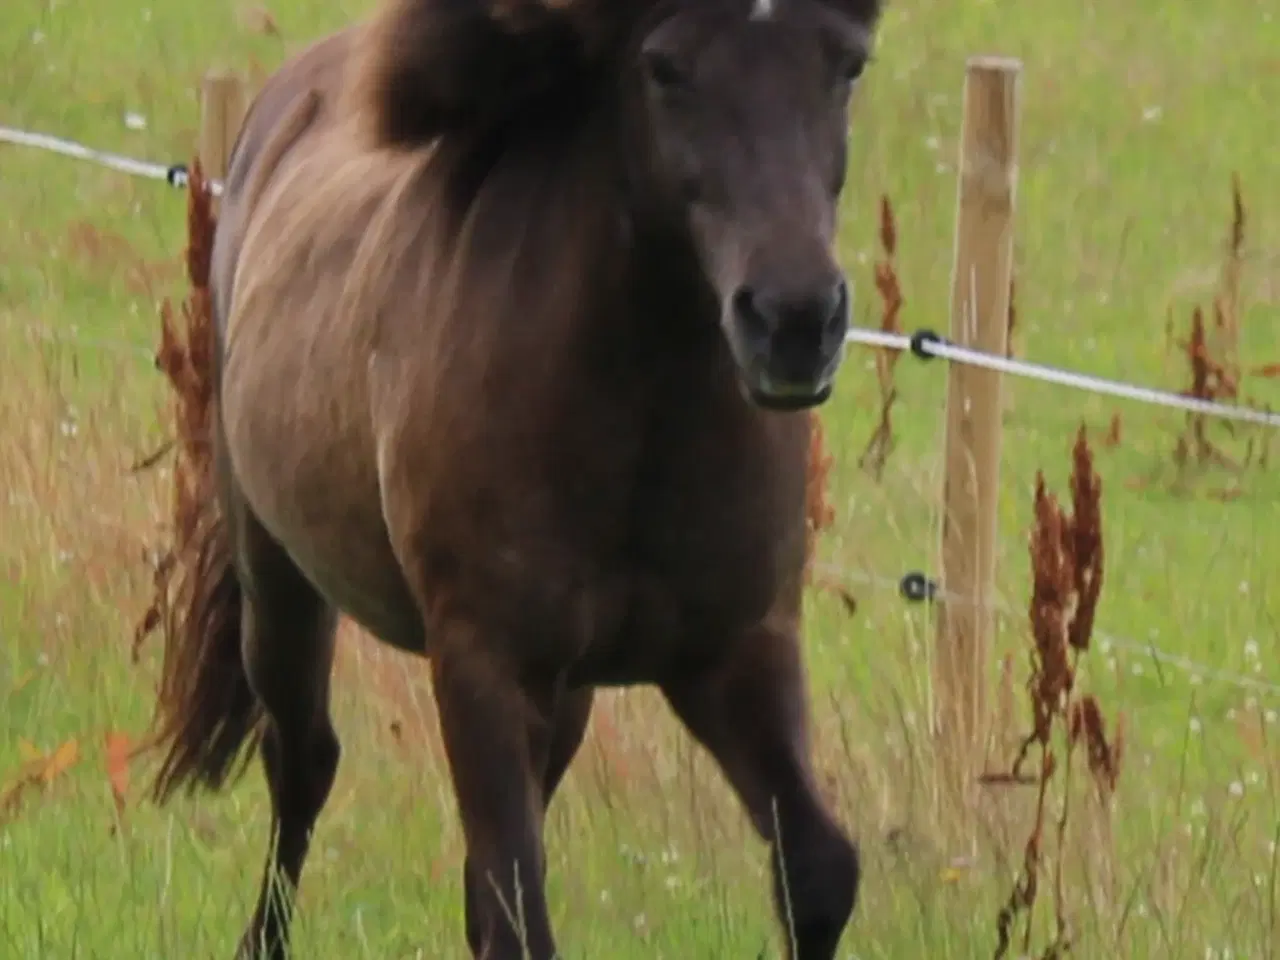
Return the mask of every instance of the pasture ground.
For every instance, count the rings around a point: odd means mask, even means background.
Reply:
[[[122,767],[117,753],[149,718],[156,648],[131,665],[128,642],[148,596],[147,550],[159,542],[168,499],[164,474],[131,475],[129,465],[164,439],[165,386],[150,364],[160,298],[182,296],[183,195],[162,185],[46,154],[0,146],[0,786],[9,802],[0,817],[0,953],[20,958],[228,957],[254,896],[268,821],[258,768],[230,793],[157,809],[139,798],[147,769]],[[858,282],[858,322],[878,322],[872,283],[878,197],[888,195],[897,214],[904,327],[946,327],[962,63],[979,51],[1022,56],[1025,66],[1017,257],[1020,355],[1175,390],[1187,385],[1186,360],[1169,341],[1167,323],[1184,336],[1193,303],[1209,304],[1228,223],[1231,173],[1239,173],[1247,209],[1242,352],[1247,364],[1280,363],[1280,155],[1268,122],[1280,97],[1280,14],[1268,0],[1226,0],[1213,4],[894,0],[856,117],[841,254]],[[1198,469],[1180,491],[1169,486],[1180,414],[1033,383],[1011,382],[1000,506],[1000,655],[1011,654],[1016,734],[1025,724],[1027,531],[1036,468],[1064,494],[1074,431],[1088,424],[1102,475],[1107,571],[1094,645],[1081,681],[1126,722],[1126,761],[1112,811],[1100,811],[1081,780],[1065,879],[1079,957],[1275,957],[1280,687],[1280,515],[1276,469]],[[826,418],[836,522],[821,541],[821,561],[848,574],[858,612],[817,591],[809,603],[807,644],[823,774],[865,852],[865,889],[843,953],[856,958],[991,957],[995,915],[1012,882],[1033,801],[1029,791],[992,791],[984,838],[972,849],[957,843],[946,809],[936,804],[926,716],[932,615],[857,576],[893,577],[935,565],[944,365],[899,363],[898,444],[879,483],[856,464],[877,416],[871,353],[853,352]],[[591,737],[550,817],[551,900],[566,957],[702,958],[780,955],[767,900],[763,853],[713,770],[646,691],[602,698]],[[352,636],[344,648],[336,709],[347,753],[304,880],[297,937],[304,957],[461,957],[460,838],[420,668]],[[0,11],[0,121],[160,161],[187,159],[195,141],[198,79],[212,62],[261,68],[366,7],[342,0],[278,0],[268,8],[219,3],[22,0]],[[18,770],[42,755],[49,783],[14,794]],[[1280,403],[1280,388],[1260,375],[1245,382],[1256,402]],[[1242,458],[1249,439],[1220,435],[1224,448]],[[1118,414],[1119,443],[1100,443]]]

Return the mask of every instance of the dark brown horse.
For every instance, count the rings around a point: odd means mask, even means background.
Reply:
[[[849,97],[868,58],[879,0],[394,0],[369,22],[324,40],[276,72],[255,102],[234,152],[213,253],[218,376],[213,418],[215,481],[180,623],[166,644],[157,727],[166,755],[155,789],[162,800],[183,786],[221,787],[260,736],[275,825],[260,897],[240,955],[284,956],[293,894],[340,756],[328,702],[336,617],[344,611],[388,644],[427,656],[466,843],[466,938],[476,957],[548,959],[556,954],[544,893],[543,821],[547,805],[583,738],[596,686],[653,684],[722,768],[773,853],[776,899],[793,958],[831,958],[853,909],[860,874],[856,849],[820,799],[811,767],[806,687],[799,645],[809,409],[829,397],[848,322],[847,287],[830,251],[845,171]]]

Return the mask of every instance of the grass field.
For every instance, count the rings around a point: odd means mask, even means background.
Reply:
[[[164,186],[50,155],[0,146],[0,785],[0,955],[26,958],[229,957],[255,892],[267,826],[266,796],[257,768],[231,792],[158,810],[140,797],[147,770],[118,763],[119,746],[143,731],[151,707],[156,645],[130,663],[132,627],[148,602],[147,550],[161,542],[168,490],[163,472],[133,475],[129,465],[164,439],[164,385],[150,363],[160,298],[182,296],[183,195]],[[982,52],[1016,55],[1026,62],[1017,243],[1020,356],[1173,390],[1187,386],[1187,363],[1165,328],[1185,334],[1192,305],[1211,303],[1230,213],[1230,176],[1238,172],[1247,209],[1240,347],[1247,367],[1280,362],[1280,159],[1267,119],[1280,99],[1280,13],[1269,0],[1222,0],[1217,4],[896,0],[856,116],[841,252],[859,287],[858,322],[878,322],[871,279],[879,195],[888,195],[897,214],[904,327],[946,327],[960,90],[964,58]],[[1280,596],[1280,482],[1275,469],[1207,467],[1175,487],[1171,454],[1184,418],[1173,412],[1023,381],[1010,383],[1000,500],[1000,654],[1011,653],[1019,730],[1025,723],[1027,532],[1035,470],[1065,494],[1071,441],[1083,421],[1098,449],[1108,567],[1094,643],[1081,682],[1126,723],[1126,762],[1111,811],[1099,810],[1080,780],[1065,883],[1078,957],[1269,958],[1280,952],[1276,844],[1280,837]],[[823,772],[866,857],[863,896],[843,949],[852,958],[991,957],[996,913],[1012,883],[1034,800],[1030,791],[992,791],[981,842],[962,846],[936,797],[926,725],[932,614],[863,579],[935,567],[944,367],[903,358],[898,370],[897,446],[879,483],[856,464],[877,417],[871,354],[853,352],[824,418],[835,463],[830,494],[838,517],[820,545],[822,562],[846,572],[859,607],[852,616],[829,594],[812,595],[807,642]],[[607,698],[550,819],[551,901],[566,957],[701,958],[781,955],[767,903],[764,855],[717,776],[645,690]],[[346,752],[303,885],[297,936],[300,955],[322,958],[462,957],[459,833],[420,668],[351,636],[341,658],[337,713]],[[199,75],[212,63],[268,69],[301,43],[366,9],[340,0],[279,0],[268,9],[220,3],[18,0],[0,10],[0,123],[54,133],[157,161],[186,160],[195,142]],[[24,762],[52,756],[47,785],[15,791]],[[1255,376],[1244,383],[1254,402],[1280,405],[1280,382]],[[1224,449],[1241,458],[1250,440],[1218,433]],[[1119,415],[1119,443],[1099,442]],[[1050,918],[1046,891],[1036,944]]]

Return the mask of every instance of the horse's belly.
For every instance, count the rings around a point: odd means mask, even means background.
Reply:
[[[387,643],[407,652],[426,654],[427,648],[422,619],[395,560],[389,555],[358,569],[346,563],[340,570],[329,566],[315,553],[300,556],[293,553],[295,562],[333,607],[341,611],[367,631]],[[374,551],[362,551],[366,556]]]
[[[254,379],[252,374],[238,375],[230,362],[223,383],[223,417],[228,455],[236,483],[250,510],[328,602],[382,640],[407,651],[426,652],[422,619],[391,546],[384,519],[374,456],[361,430],[336,427],[333,417],[314,417],[315,406]],[[286,373],[273,376],[273,384],[291,383]]]
[[[333,607],[338,609],[383,641],[410,652],[426,653],[422,620],[391,546],[377,505],[333,498],[326,501],[328,508],[334,511],[332,520],[318,517],[290,496],[301,492],[301,487],[277,482],[264,490],[247,486],[244,494],[266,529],[287,550],[296,565]]]
[[[329,603],[383,641],[409,652],[426,653],[422,621],[397,561],[384,538],[353,536],[351,531],[298,523],[294,517],[278,514],[264,522],[281,543],[285,544],[293,560]]]

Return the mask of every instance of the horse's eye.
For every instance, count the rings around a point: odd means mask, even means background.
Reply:
[[[852,53],[844,56],[837,62],[837,74],[843,84],[852,85],[862,76],[867,64],[867,59],[865,55]]]
[[[655,88],[663,92],[672,92],[686,88],[689,84],[689,77],[671,54],[658,50],[646,50],[643,55],[643,62],[646,75]]]

